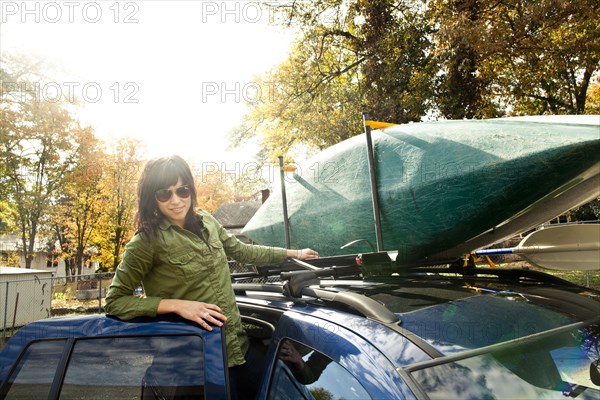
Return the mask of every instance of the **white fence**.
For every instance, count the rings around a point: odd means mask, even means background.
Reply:
[[[32,277],[25,275],[20,276],[16,279],[0,281],[0,329],[4,338],[9,331],[33,321],[59,315],[73,313],[102,312],[106,291],[112,279],[113,273],[86,275],[74,277],[57,277],[36,275]]]

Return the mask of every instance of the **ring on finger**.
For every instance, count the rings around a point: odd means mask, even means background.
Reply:
[[[203,320],[204,319],[207,319],[210,315],[208,312],[204,312],[202,315]]]

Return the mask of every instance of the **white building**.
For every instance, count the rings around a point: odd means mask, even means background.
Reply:
[[[31,269],[33,269],[50,272],[54,274],[54,276],[66,276],[65,269],[65,263],[57,256],[43,250],[37,239],[33,249],[35,249],[31,265]],[[19,264],[23,269],[25,266],[25,258],[22,249],[22,244],[18,235],[12,234],[0,235],[0,266],[11,264],[12,259],[15,255],[19,257]]]

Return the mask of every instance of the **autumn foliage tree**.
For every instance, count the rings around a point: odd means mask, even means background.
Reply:
[[[75,165],[66,177],[56,198],[56,203],[52,210],[52,224],[61,249],[61,254],[65,263],[67,276],[81,275],[84,263],[91,254],[96,252],[96,248],[91,243],[105,221],[105,216],[107,199],[111,189],[107,187],[104,177],[103,154],[102,144],[89,128],[78,132],[78,145]]]
[[[430,3],[430,12],[438,27],[434,38],[437,44],[437,57],[442,77],[437,99],[442,115],[449,117],[490,117],[505,114],[585,114],[587,92],[598,70],[600,58],[600,30],[598,26],[599,2],[591,0],[557,0],[535,1],[513,0],[498,2],[436,0]]]
[[[17,228],[20,235],[26,268],[30,268],[33,257],[36,251],[38,234],[53,202],[54,197],[63,184],[64,178],[75,166],[77,141],[76,132],[81,129],[66,110],[54,103],[43,101],[33,101],[18,105],[17,117],[13,128],[3,132],[2,142],[6,176],[10,191],[8,197],[15,205],[10,216],[13,227]]]
[[[401,123],[429,118],[487,118],[512,115],[549,114],[582,114],[588,112],[589,92],[598,76],[600,53],[599,2],[591,0],[512,0],[497,2],[445,0],[420,1],[416,0],[299,0],[274,6],[280,10],[276,24],[282,29],[288,28],[297,30],[298,38],[285,61],[255,81],[263,94],[248,101],[248,113],[239,126],[231,132],[232,142],[238,144],[249,138],[259,138],[263,146],[262,159],[274,161],[279,154],[293,158],[305,147],[317,151],[362,132],[361,113],[366,110],[372,119]]]
[[[142,169],[144,149],[139,141],[125,138],[116,141],[107,151],[105,159],[101,164],[104,170],[103,186],[109,188],[104,215],[106,219],[103,227],[102,234],[97,236],[97,243],[102,252],[100,256],[102,263],[107,269],[114,270],[120,262],[122,253],[125,245],[134,234],[134,219],[137,208],[137,183]]]
[[[228,175],[216,166],[209,168],[200,168],[196,166],[192,166],[194,177],[196,183],[197,199],[197,204],[199,208],[212,213],[217,209],[219,205],[229,202],[233,199],[234,195],[233,187],[232,183],[235,178],[234,176]]]
[[[297,27],[301,33],[287,60],[266,75],[257,79],[262,95],[249,105],[251,110],[240,126],[232,132],[233,141],[239,142],[249,137],[258,136],[265,150],[262,157],[274,162],[278,156],[301,150],[303,145],[319,150],[362,132],[361,111],[369,110],[372,118],[400,122],[418,121],[427,109],[427,102],[431,95],[431,80],[435,71],[432,67],[429,36],[430,28],[418,3],[383,0],[371,1],[353,1],[325,0],[319,2],[297,1],[290,7],[282,7],[281,23]]]
[[[73,105],[61,99],[44,99],[34,89],[44,83],[44,75],[36,70],[39,64],[20,58],[3,56],[0,71],[2,93],[0,100],[0,194],[0,227],[3,232],[18,233],[26,267],[30,268],[34,254],[44,251],[55,251],[54,244],[58,240],[61,255],[67,267],[67,273],[73,275],[80,274],[85,260],[96,260],[109,269],[117,266],[125,243],[133,235],[133,218],[136,207],[136,187],[143,149],[138,142],[123,139],[108,147],[97,138],[91,128],[81,126],[73,116]]]

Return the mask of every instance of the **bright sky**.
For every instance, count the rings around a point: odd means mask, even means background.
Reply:
[[[93,126],[98,136],[108,140],[112,137],[129,136],[142,138],[147,144],[149,157],[177,153],[192,162],[226,163],[225,168],[233,169],[236,162],[248,162],[256,149],[244,148],[234,152],[226,151],[226,133],[238,124],[245,111],[244,99],[254,100],[269,95],[269,88],[259,88],[254,77],[282,61],[289,51],[292,34],[269,24],[277,13],[258,1],[143,0],[131,1],[4,1],[0,3],[0,50],[38,55],[50,63],[59,65],[64,72],[51,72],[51,84],[40,89],[39,97],[54,98],[56,91],[79,97],[82,105],[80,119]]]

